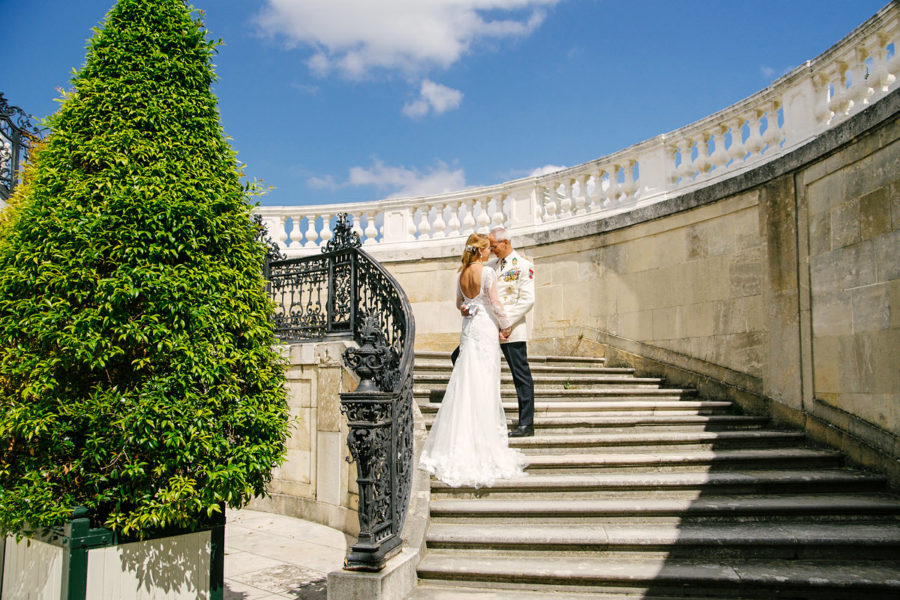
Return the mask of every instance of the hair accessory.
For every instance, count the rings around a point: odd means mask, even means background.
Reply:
[[[465,251],[470,253],[475,254],[478,252],[478,248],[476,246],[468,245],[465,247]]]

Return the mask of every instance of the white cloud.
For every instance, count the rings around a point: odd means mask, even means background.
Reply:
[[[360,79],[380,70],[398,70],[407,74],[421,73],[435,67],[446,68],[458,61],[477,41],[526,37],[542,24],[545,15],[542,9],[554,5],[561,0],[267,0],[257,20],[263,30],[272,35],[282,36],[291,47],[304,46],[312,48],[313,53],[306,63],[316,74],[325,75],[336,71],[349,78]]]
[[[403,109],[404,114],[412,118],[424,117],[431,110],[436,114],[441,114],[449,110],[458,108],[464,96],[461,91],[439,84],[427,79],[422,82],[420,90],[420,97],[416,100],[405,105]]]
[[[795,67],[791,66],[784,68],[779,71],[778,69],[768,66],[761,66],[760,70],[762,77],[766,80],[771,81],[789,73],[793,71]]]
[[[307,181],[308,186],[314,189],[322,189],[334,191],[339,189],[343,186],[335,180],[333,176],[329,175],[324,176],[316,176],[310,177]]]
[[[535,177],[545,175],[568,168],[566,166],[546,165],[535,169],[529,173],[528,177]]]
[[[417,169],[387,165],[376,159],[370,167],[355,166],[349,170],[348,179],[343,182],[338,182],[332,176],[312,177],[306,182],[312,188],[335,190],[347,187],[373,187],[382,192],[388,192],[387,197],[410,197],[430,195],[463,189],[467,186],[463,169],[454,169],[440,161],[423,173]]]

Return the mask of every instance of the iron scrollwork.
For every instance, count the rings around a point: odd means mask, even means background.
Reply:
[[[333,236],[322,249],[322,253],[328,253],[347,248],[361,248],[362,243],[358,232],[353,231],[349,214],[345,212],[337,213],[336,223],[333,229]]]
[[[386,269],[361,249],[359,234],[353,231],[348,215],[338,215],[333,237],[321,255],[266,263],[270,293],[276,305],[275,322],[276,332],[282,340],[309,340],[331,335],[352,336],[359,346],[345,351],[344,362],[361,378],[357,390],[341,394],[341,411],[347,415],[349,430],[347,442],[351,456],[357,467],[359,536],[345,559],[345,570],[379,571],[391,555],[399,550],[401,532],[410,499],[413,469],[412,357],[415,329],[411,308],[403,290]]]
[[[9,105],[2,92],[0,92],[0,199],[7,200],[19,181],[21,169],[28,157],[33,144],[40,138],[41,129],[33,124],[33,118],[19,107]]]

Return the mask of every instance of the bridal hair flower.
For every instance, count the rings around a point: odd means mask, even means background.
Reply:
[[[465,251],[471,253],[471,254],[475,254],[478,252],[478,248],[476,246],[468,245],[465,247]]]

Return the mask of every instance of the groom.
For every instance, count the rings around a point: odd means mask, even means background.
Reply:
[[[533,264],[517,253],[513,248],[507,231],[501,227],[496,227],[490,231],[489,239],[491,252],[497,257],[487,264],[498,272],[498,294],[511,325],[511,332],[506,340],[501,340],[501,349],[510,368],[517,393],[519,418],[517,427],[509,432],[509,437],[528,437],[534,435],[534,385],[527,357],[526,341],[528,336],[525,316],[533,307],[535,295],[534,270]],[[451,361],[455,364],[459,354],[459,346],[451,353]],[[463,316],[467,314],[463,308]]]
[[[501,340],[501,349],[511,371],[517,394],[519,418],[517,427],[509,432],[509,437],[521,437],[534,436],[534,385],[527,358],[526,342],[527,338],[527,329],[525,316],[533,307],[535,296],[534,269],[533,264],[517,253],[512,246],[508,233],[503,227],[496,227],[490,231],[489,239],[491,251],[497,257],[487,264],[498,272],[498,294],[507,315],[512,325],[512,329],[506,341]]]

